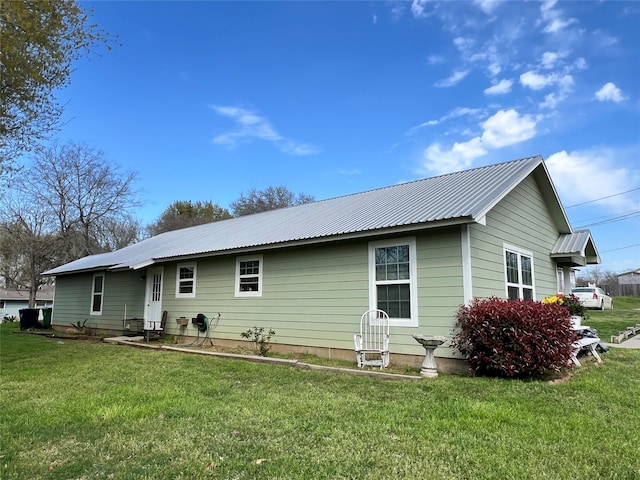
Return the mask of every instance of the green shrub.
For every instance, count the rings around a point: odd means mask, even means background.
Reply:
[[[468,359],[474,373],[482,375],[519,378],[543,374],[550,370],[557,371],[568,365],[573,352],[573,344],[577,338],[576,333],[572,329],[569,310],[558,303],[544,303],[527,300],[509,301],[493,297],[488,299],[474,299],[470,305],[461,307],[457,314],[457,326],[459,330],[454,337],[454,344]]]
[[[241,333],[241,337],[248,339],[251,343],[255,354],[262,356],[266,356],[273,346],[270,344],[271,336],[276,334],[275,330],[270,329],[265,334],[265,328],[254,326],[253,328]]]

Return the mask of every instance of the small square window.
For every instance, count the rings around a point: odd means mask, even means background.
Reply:
[[[196,264],[183,264],[177,266],[176,285],[176,298],[194,298],[196,295],[196,277],[197,269]]]
[[[239,297],[244,296],[262,296],[262,267],[263,259],[261,255],[257,257],[238,257],[236,265],[236,288],[235,295]]]

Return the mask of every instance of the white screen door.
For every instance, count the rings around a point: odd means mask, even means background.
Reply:
[[[155,267],[147,269],[146,282],[145,305],[144,317],[146,330],[156,330],[160,325],[162,314],[162,296],[163,274],[163,267]]]

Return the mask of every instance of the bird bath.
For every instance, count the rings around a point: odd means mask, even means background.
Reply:
[[[413,335],[413,338],[425,348],[426,353],[425,358],[422,364],[421,375],[428,378],[433,378],[438,376],[437,370],[437,366],[434,353],[436,348],[446,342],[447,338],[443,336]]]

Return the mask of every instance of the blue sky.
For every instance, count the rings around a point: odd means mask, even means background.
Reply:
[[[250,189],[279,185],[323,199],[455,171],[540,154],[544,157],[573,228],[590,227],[603,261],[602,269],[623,272],[640,266],[640,2],[521,2],[484,0],[442,3],[418,0],[411,2],[378,1],[338,2],[82,2],[93,9],[96,23],[119,38],[121,46],[77,62],[70,85],[59,93],[59,100],[67,104],[60,140],[82,141],[105,151],[106,157],[124,169],[137,171],[145,205],[137,213],[145,224],[153,221],[175,200],[210,200],[224,207]]]

